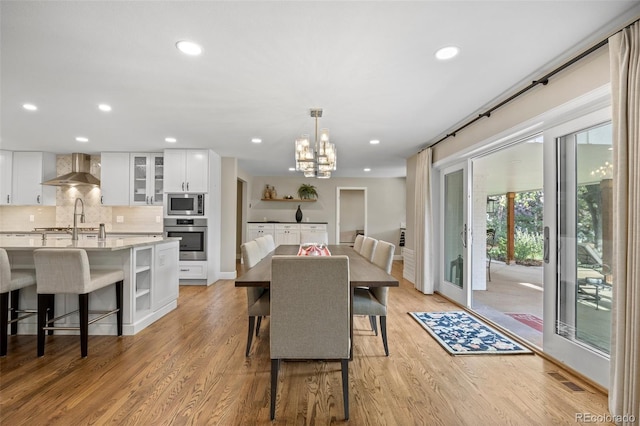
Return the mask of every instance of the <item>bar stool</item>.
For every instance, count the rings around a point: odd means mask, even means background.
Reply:
[[[35,270],[23,269],[11,269],[8,255],[5,249],[0,248],[0,352],[0,356],[4,356],[7,354],[8,340],[8,325],[11,324],[11,335],[17,334],[17,322],[36,314],[36,310],[19,310],[19,300],[20,290],[36,284],[36,279]],[[9,308],[9,296],[11,299],[11,308]],[[11,320],[7,319],[11,314]],[[23,313],[27,315],[18,315]]]
[[[39,357],[44,355],[45,339],[45,330],[80,330],[81,342],[81,356],[86,358],[88,350],[88,325],[115,313],[117,317],[117,336],[122,335],[122,308],[124,272],[119,269],[90,269],[87,253],[82,249],[39,249],[34,251],[34,258],[36,270],[38,301],[38,336],[37,353]],[[108,311],[89,311],[88,307],[89,293],[115,283],[116,295],[116,309]],[[55,294],[78,294],[79,309],[53,318]],[[79,327],[60,327],[52,326],[54,322],[79,311]],[[89,314],[99,314],[99,316],[89,320]]]

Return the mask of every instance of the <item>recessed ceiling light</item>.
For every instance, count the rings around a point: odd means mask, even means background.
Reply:
[[[366,172],[370,172],[372,170],[369,168],[364,168],[363,170]]]
[[[177,141],[177,139],[173,137],[166,137],[165,140],[166,142],[171,143],[176,143]]]
[[[194,42],[184,40],[176,43],[176,47],[182,52],[188,55],[195,56],[202,54],[202,47]]]
[[[380,143],[380,140],[374,139],[372,140],[370,140],[370,144],[375,145]]]
[[[84,143],[88,142],[90,140],[87,137],[79,136],[75,138],[76,141]]]
[[[28,103],[26,103],[22,105],[24,109],[28,110],[29,111],[36,111],[38,109],[36,105]]]
[[[440,49],[435,53],[436,58],[440,60],[447,60],[457,56],[460,50],[458,47],[454,46],[448,46]]]
[[[291,171],[295,171],[295,167],[291,167],[287,170]]]
[[[106,104],[99,104],[98,107],[101,111],[105,112],[109,112],[113,109],[112,108],[110,105]]]
[[[258,138],[252,138],[251,141],[252,143],[256,143],[257,144],[262,143],[262,139]]]

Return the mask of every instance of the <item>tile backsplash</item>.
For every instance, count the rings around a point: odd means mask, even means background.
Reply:
[[[37,227],[63,227],[72,226],[74,207],[77,198],[81,198],[84,203],[85,223],[80,224],[78,217],[78,225],[84,227],[98,227],[99,223],[104,223],[107,232],[140,232],[161,233],[163,228],[162,222],[163,206],[142,206],[138,207],[120,206],[114,207],[101,205],[100,200],[101,193],[99,188],[84,186],[75,187],[58,187],[56,191],[56,206],[0,206],[0,231],[30,231]],[[57,174],[62,175],[71,172],[71,155],[57,155]],[[90,173],[100,179],[100,156],[91,156]],[[78,203],[78,213],[81,207]]]

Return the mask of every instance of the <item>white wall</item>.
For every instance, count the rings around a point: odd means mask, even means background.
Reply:
[[[328,222],[329,244],[335,244],[336,208],[336,187],[367,187],[368,234],[375,238],[391,242],[397,246],[399,242],[400,222],[406,221],[406,191],[405,178],[346,178],[312,179],[297,176],[295,177],[254,177],[250,178],[247,221],[260,221],[267,220],[295,222],[295,213],[299,203],[303,212],[303,221]],[[310,183],[316,187],[319,194],[318,201],[301,203],[291,202],[277,202],[261,201],[263,190],[266,184],[276,187],[279,199],[286,195],[291,195],[297,198],[297,188],[303,183]],[[400,254],[398,249],[396,254]]]

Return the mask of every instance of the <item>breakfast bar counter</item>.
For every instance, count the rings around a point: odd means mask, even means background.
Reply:
[[[50,237],[43,239],[41,235],[31,235],[23,237],[0,237],[0,246],[7,251],[12,268],[34,268],[33,251],[39,248],[78,248],[86,250],[92,269],[109,268],[122,268],[124,275],[123,310],[123,334],[129,335],[135,334],[177,307],[179,284],[178,280],[179,238],[154,238],[150,237],[116,238],[108,237],[104,240],[82,240],[59,239]],[[106,310],[115,308],[115,286],[109,286],[90,293],[90,310]],[[117,335],[115,317],[108,317],[89,327],[89,334],[104,335]],[[66,312],[77,308],[77,295],[59,295],[56,299],[56,312]],[[31,286],[22,290],[20,294],[20,307],[35,308],[37,303],[36,286]],[[36,334],[36,318],[30,318],[19,323],[18,334]],[[73,315],[61,320],[61,325],[77,326],[77,316]]]

